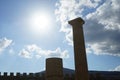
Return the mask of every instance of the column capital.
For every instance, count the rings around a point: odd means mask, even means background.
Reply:
[[[71,25],[75,25],[78,24],[78,23],[83,25],[85,22],[81,17],[79,17],[77,18],[69,21],[67,22]]]

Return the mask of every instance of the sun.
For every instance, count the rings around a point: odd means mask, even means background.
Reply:
[[[50,28],[51,22],[50,14],[49,16],[47,13],[35,12],[32,14],[31,15],[29,19],[29,23],[30,25],[29,26],[32,32],[36,34],[43,34],[44,32],[44,35],[46,31],[47,33]]]
[[[49,22],[48,18],[47,20],[47,15],[43,14],[37,13],[33,15],[32,18],[32,25],[39,29],[40,28],[42,28],[48,26]]]

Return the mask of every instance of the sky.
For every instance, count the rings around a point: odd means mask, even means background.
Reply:
[[[63,59],[63,67],[67,68],[74,69],[74,55],[73,42],[72,29],[68,22],[70,20],[80,17],[86,22],[83,26],[85,42],[87,58],[88,66],[89,71],[90,70],[107,71],[120,71],[120,15],[119,17],[120,11],[120,0],[0,0],[0,72],[28,72],[26,73],[33,72],[39,72],[45,70],[45,62],[46,58],[57,57],[59,57]]]

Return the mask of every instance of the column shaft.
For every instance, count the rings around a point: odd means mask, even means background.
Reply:
[[[84,23],[84,21],[80,18],[79,18],[69,21],[69,24],[71,24],[73,29],[73,34],[74,48],[74,52],[75,66],[75,79],[78,80],[88,80],[88,69],[86,56],[85,45],[84,40],[83,27],[82,27]]]

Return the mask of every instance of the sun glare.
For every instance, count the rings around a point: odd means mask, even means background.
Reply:
[[[31,29],[33,33],[38,34],[43,34],[44,32],[44,35],[46,31],[47,33],[50,28],[51,20],[49,15],[45,13],[36,12],[30,16],[30,20],[29,25],[30,23],[30,29]]]

